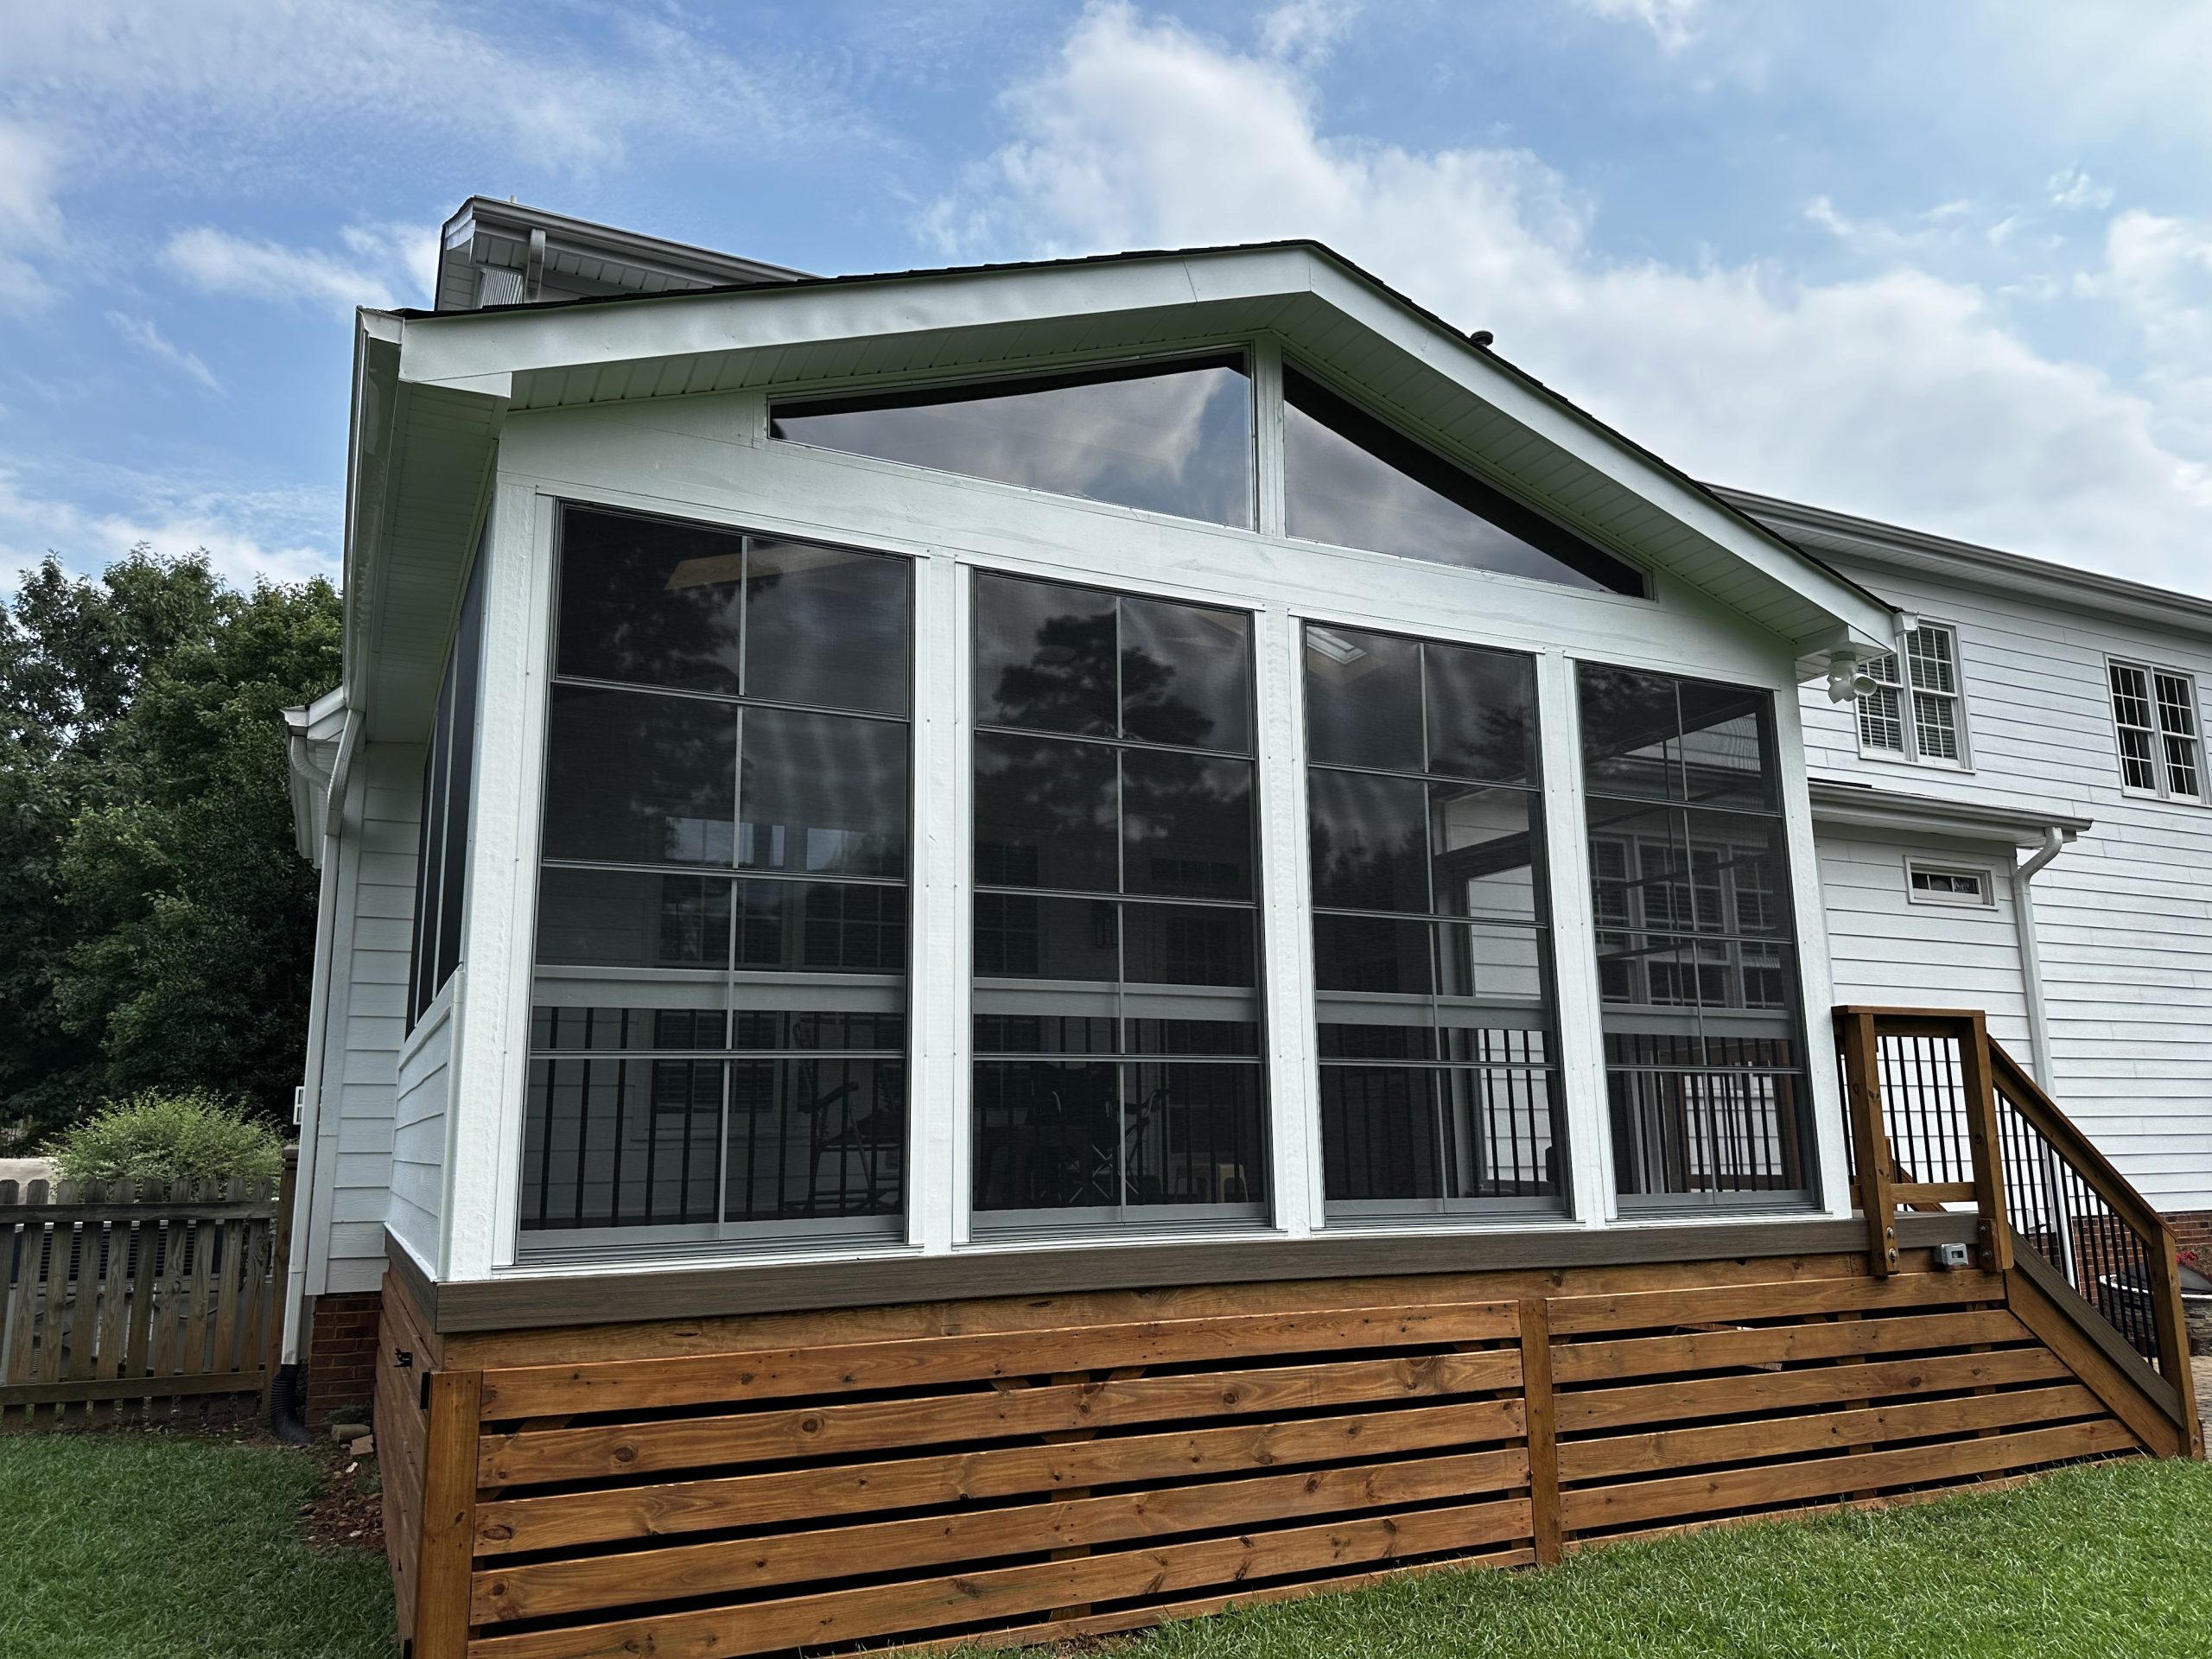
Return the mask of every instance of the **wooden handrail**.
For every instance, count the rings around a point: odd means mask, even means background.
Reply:
[[[1878,1276],[1895,1272],[1897,1208],[1940,1191],[1974,1202],[1979,1220],[1981,1266],[1987,1271],[2009,1272],[2018,1262],[2053,1271],[2015,1249],[2017,1237],[2010,1218],[1999,1105],[2000,1101],[2136,1241],[2148,1296],[2157,1352],[2155,1377],[2145,1374],[2144,1393],[2169,1414],[2187,1455],[2203,1457],[2202,1429],[2196,1413],[2174,1233],[2166,1221],[2012,1056],[1987,1035],[1986,1015],[1979,1011],[1848,1006],[1834,1010],[1860,1205],[1867,1226],[1870,1269]],[[1934,1039],[1955,1046],[1963,1122],[1950,1116],[1944,1131],[1963,1130],[1974,1165],[1972,1183],[1914,1182],[1901,1179],[1885,1122],[1880,1045],[1883,1039]],[[2091,1333],[2108,1350],[2140,1358],[2112,1327],[2109,1311],[2080,1297],[2080,1308],[2068,1317],[2094,1319],[2101,1328]],[[1907,1122],[1925,1133],[1929,1102],[1902,1107]],[[2089,1272],[2074,1257],[2069,1229],[2060,1235],[2068,1272]],[[2065,1199],[2057,1198],[2063,1228]],[[1947,1092],[1938,1109],[1953,1105]]]

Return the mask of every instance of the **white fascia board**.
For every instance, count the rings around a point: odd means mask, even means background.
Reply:
[[[1791,643],[1808,661],[1838,649],[1869,657],[1895,649],[1895,611],[1732,510],[1587,415],[1487,355],[1445,325],[1307,245],[1113,261],[814,283],[406,320],[402,376],[410,382],[492,391],[498,378],[646,360],[805,346],[830,341],[1029,324],[1058,318],[1312,295],[1592,468],[1650,501],[1695,532],[1833,619],[1833,626]]]
[[[2069,842],[2093,827],[2093,820],[2072,815],[2022,810],[1981,803],[1909,794],[1816,779],[1809,785],[1812,817],[1819,825],[1889,832],[1921,834],[2030,848],[2044,845],[2050,830],[2056,830]]]
[[[409,380],[439,384],[668,358],[1036,322],[1060,317],[1189,305],[1200,299],[1266,298],[1305,291],[1303,251],[1261,251],[1211,273],[1202,295],[1192,269],[1204,262],[1174,255],[1147,260],[827,283],[803,283],[407,319],[404,372]]]
[[[1776,582],[1801,594],[1835,618],[1842,634],[1833,643],[1827,635],[1794,641],[1802,655],[1855,646],[1880,654],[1895,649],[1896,612],[1715,500],[1700,488],[1671,474],[1605,425],[1508,369],[1434,321],[1382,295],[1351,271],[1311,254],[1316,296],[1363,321],[1385,339],[1593,470],[1615,480]]]

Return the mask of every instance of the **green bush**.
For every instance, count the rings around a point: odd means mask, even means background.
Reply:
[[[173,1182],[274,1178],[282,1167],[282,1145],[276,1132],[267,1124],[248,1118],[241,1107],[201,1090],[177,1093],[148,1090],[123,1100],[107,1102],[96,1115],[65,1131],[48,1148],[63,1179],[78,1182],[127,1179]]]

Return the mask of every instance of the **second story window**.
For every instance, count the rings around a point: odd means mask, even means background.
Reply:
[[[1858,719],[1861,752],[1936,764],[1958,766],[1965,760],[1963,712],[1955,632],[1951,627],[1930,625],[1916,629],[1906,636],[1904,652],[1887,654],[1866,665],[1878,687],[1858,701]]]
[[[2195,682],[2186,673],[2115,660],[2108,664],[2108,677],[2123,781],[2129,790],[2174,798],[2201,800],[2203,795]]]

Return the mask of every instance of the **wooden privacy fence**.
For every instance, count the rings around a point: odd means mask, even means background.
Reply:
[[[282,1179],[169,1185],[133,1183],[0,1182],[0,1429],[61,1427],[151,1413],[180,1413],[264,1403],[280,1337],[293,1156],[289,1151]]]

